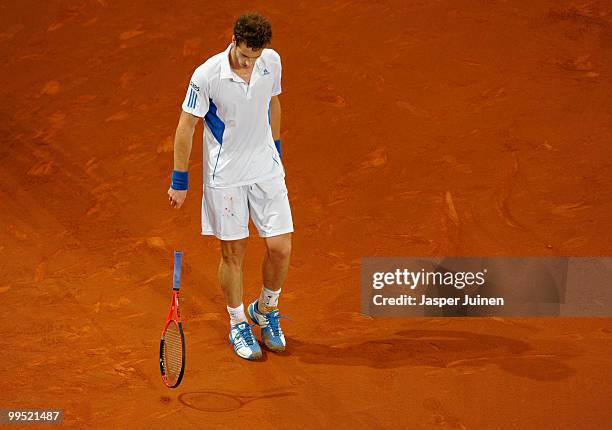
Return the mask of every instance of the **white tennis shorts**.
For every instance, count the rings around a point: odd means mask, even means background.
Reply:
[[[261,237],[270,237],[293,232],[293,222],[288,197],[288,191],[283,177],[277,177],[254,184],[225,188],[212,188],[205,185],[202,201],[202,235],[213,235],[222,240],[239,240],[249,236],[248,224],[250,216]]]

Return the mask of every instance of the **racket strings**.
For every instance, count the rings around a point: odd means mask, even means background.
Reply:
[[[169,375],[176,378],[181,371],[183,358],[183,344],[181,335],[177,325],[173,323],[169,325],[164,336],[164,362]]]

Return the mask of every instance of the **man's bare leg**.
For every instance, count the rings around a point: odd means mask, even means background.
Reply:
[[[262,353],[258,343],[246,318],[244,307],[242,300],[243,294],[243,273],[242,269],[244,257],[246,252],[247,239],[242,239],[233,241],[221,241],[222,256],[219,267],[219,280],[226,299],[228,313],[230,314],[230,333],[229,338],[237,355],[245,359],[254,360],[261,358]]]
[[[242,305],[243,299],[243,276],[242,267],[247,245],[247,238],[231,241],[221,241],[221,258],[218,272],[220,284],[223,291],[228,308],[237,309]],[[243,314],[242,318],[238,315],[236,319],[235,316],[230,314],[232,318],[232,325],[239,321],[237,319],[246,320]]]
[[[267,249],[262,266],[263,280],[262,292],[257,300],[249,305],[248,311],[252,320],[261,327],[261,335],[265,345],[272,351],[285,351],[286,341],[280,325],[280,316],[277,308],[280,292],[286,278],[290,260],[291,248],[291,234],[289,233],[265,239]]]
[[[279,294],[287,276],[290,261],[292,234],[288,233],[282,235],[266,238],[265,239],[267,251],[262,265],[263,287],[260,295],[258,308],[261,312],[266,313],[277,307]]]

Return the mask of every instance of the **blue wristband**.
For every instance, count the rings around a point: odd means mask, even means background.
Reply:
[[[188,190],[188,172],[184,172],[173,170],[172,175],[171,187],[175,190]]]
[[[281,141],[279,138],[278,140],[274,140],[274,142],[278,152],[282,159],[281,143]]]

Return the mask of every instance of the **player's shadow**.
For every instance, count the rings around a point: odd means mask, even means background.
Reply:
[[[568,353],[562,356],[535,351],[529,344],[523,341],[500,336],[452,330],[402,330],[387,338],[332,345],[308,343],[293,338],[288,340],[288,349],[286,354],[297,357],[301,362],[315,364],[364,366],[381,369],[397,368],[407,366],[428,366],[436,368],[480,368],[492,365],[512,374],[536,380],[563,380],[576,372],[562,361],[572,356]]]

